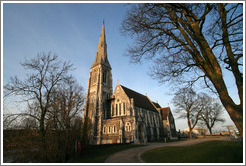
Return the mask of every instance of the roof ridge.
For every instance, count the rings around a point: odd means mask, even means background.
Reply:
[[[148,96],[146,96],[147,98],[150,102],[155,108],[159,113],[157,106],[156,108],[156,106],[153,102],[153,101],[150,100]]]

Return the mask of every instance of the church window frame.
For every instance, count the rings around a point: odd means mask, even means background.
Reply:
[[[131,132],[131,123],[129,122],[127,122],[125,126],[125,131],[127,132]]]
[[[111,126],[108,126],[108,132],[110,135],[111,131]]]
[[[111,115],[114,116],[114,105],[112,105],[111,111]]]
[[[113,129],[113,133],[117,133],[117,128],[114,124]]]
[[[103,133],[106,134],[107,132],[106,133],[107,129],[104,125],[103,129]]]
[[[118,116],[118,104],[116,104],[116,116]]]
[[[107,71],[103,71],[103,75],[102,82],[106,84],[107,84]]]
[[[125,101],[123,104],[123,114],[126,115],[125,105]]]
[[[123,115],[121,113],[121,103],[119,103],[119,115]]]

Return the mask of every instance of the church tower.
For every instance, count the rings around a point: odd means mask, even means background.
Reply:
[[[91,144],[101,144],[102,131],[102,127],[103,119],[109,118],[108,117],[108,113],[109,103],[109,99],[112,94],[112,78],[111,67],[109,62],[107,58],[107,46],[106,39],[104,21],[103,23],[101,33],[97,49],[96,58],[90,69],[90,71],[87,90],[86,99],[84,111],[84,115],[83,119],[87,118],[88,121],[91,125]]]

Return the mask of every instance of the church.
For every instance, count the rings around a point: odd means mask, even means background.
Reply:
[[[161,114],[161,107],[159,104],[152,101],[148,97],[126,87],[118,83],[113,93],[112,80],[112,75],[111,71],[112,69],[107,57],[107,47],[104,22],[103,23],[95,60],[90,69],[84,111],[83,119],[87,118],[91,125],[90,132],[90,143],[95,145],[102,144],[127,143],[144,143],[157,140],[164,139],[165,133],[163,122],[163,114]]]

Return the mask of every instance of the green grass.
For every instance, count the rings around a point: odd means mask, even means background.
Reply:
[[[208,141],[210,142],[201,143],[196,145],[184,147],[164,147],[151,150],[146,152],[141,155],[141,157],[145,162],[150,163],[242,163],[243,161],[243,146],[242,142],[230,141]]]
[[[103,163],[110,155],[122,150],[131,149],[129,148],[134,148],[139,147],[144,145],[125,144],[113,144],[111,145],[100,145],[92,146],[86,150],[85,151],[85,152],[76,158],[72,160],[71,160],[68,162],[75,163]]]

